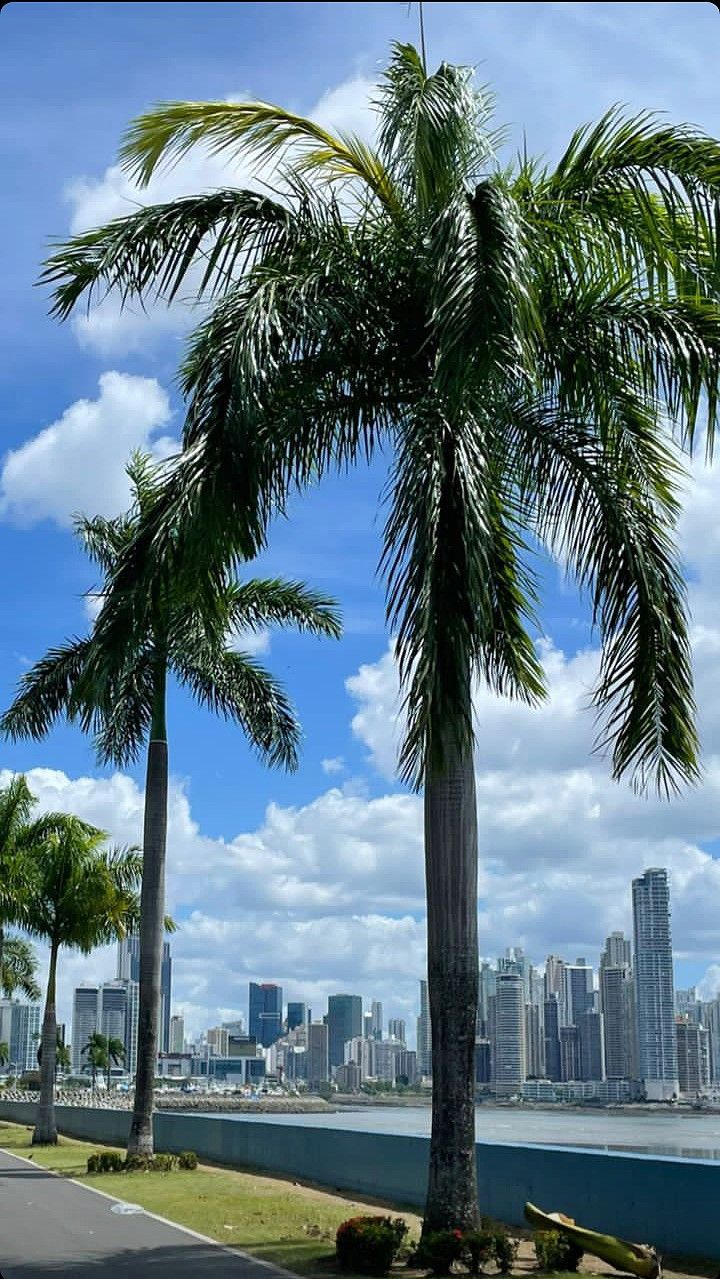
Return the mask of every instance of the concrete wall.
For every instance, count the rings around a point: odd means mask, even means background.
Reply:
[[[480,1204],[483,1212],[509,1224],[523,1224],[523,1205],[528,1199],[546,1210],[562,1210],[584,1225],[657,1246],[662,1251],[720,1257],[720,1228],[716,1217],[720,1196],[720,1163],[552,1147],[477,1143]],[[232,1166],[288,1175],[329,1187],[364,1194],[399,1205],[421,1207],[425,1198],[428,1138],[370,1133],[161,1112],[155,1115],[156,1147],[166,1151],[195,1150],[201,1158]],[[130,1128],[129,1112],[58,1106],[57,1119],[60,1132],[92,1141],[123,1144]],[[0,1118],[31,1124],[34,1118],[33,1103],[0,1103]]]

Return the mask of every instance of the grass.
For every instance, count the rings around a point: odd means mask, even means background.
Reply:
[[[88,1154],[110,1148],[60,1136],[56,1147],[31,1147],[31,1128],[0,1121],[0,1147],[31,1159],[37,1164],[97,1188],[117,1198],[140,1204],[146,1209],[227,1245],[234,1245],[255,1256],[302,1275],[327,1277],[333,1274],[334,1238],[339,1223],[360,1211],[381,1213],[387,1209],[268,1177],[202,1165],[194,1172],[86,1175]],[[410,1213],[403,1213],[414,1235],[419,1236],[420,1219]]]

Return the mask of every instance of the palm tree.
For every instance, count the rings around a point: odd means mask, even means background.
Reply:
[[[142,872],[142,859],[135,850],[107,850],[105,833],[73,816],[56,814],[43,846],[36,849],[30,865],[30,884],[26,928],[30,934],[46,942],[50,949],[48,979],[41,1040],[40,1097],[32,1144],[55,1144],[57,1140],[54,1106],[54,1086],[57,1037],[56,1006],[56,981],[58,957],[61,948],[75,949],[87,954],[96,947],[121,938],[137,923],[140,907],[138,891]]]
[[[109,1093],[111,1082],[111,1072],[112,1066],[116,1066],[123,1065],[125,1061],[125,1046],[122,1040],[116,1037],[108,1036],[107,1042],[106,1086]]]
[[[9,924],[22,924],[27,885],[25,853],[39,839],[43,838],[44,828],[42,822],[30,821],[35,801],[23,775],[15,775],[6,787],[0,789],[0,986],[9,997],[17,986],[24,990],[22,978],[18,979],[12,974],[25,974],[31,979],[35,968],[29,968],[31,953],[29,949],[24,951],[19,941],[6,941],[6,929]]]
[[[9,1063],[9,1044],[5,1041],[0,1041],[0,1067],[3,1067]]]
[[[13,738],[45,736],[60,713],[94,733],[98,759],[122,765],[134,760],[147,743],[140,956],[138,1051],[133,1118],[127,1151],[148,1154],[153,1150],[152,1113],[157,1050],[164,910],[168,767],[165,687],[172,674],[201,704],[237,723],[260,756],[269,764],[296,768],[300,729],[283,689],[259,663],[240,649],[243,635],[271,625],[290,626],[319,635],[339,636],[340,626],[333,603],[296,582],[262,579],[238,583],[226,573],[213,583],[212,614],[198,607],[196,589],[185,574],[153,594],[152,615],[142,634],[126,632],[110,649],[96,642],[94,634],[53,650],[22,677],[16,700],[0,721],[0,729]],[[127,469],[133,484],[135,503],[128,515],[117,519],[79,519],[76,527],[90,555],[109,580],[118,557],[133,538],[143,513],[152,508],[159,486],[159,475],[146,456],[136,454]]]
[[[37,959],[34,949],[28,941],[22,937],[5,935],[2,953],[2,965],[0,969],[0,994],[11,999],[17,991],[34,1003],[41,998],[41,992],[36,979],[37,967]]]
[[[95,632],[107,643],[127,625],[138,580],[153,581],[155,564],[194,564],[198,578],[218,575],[217,561],[255,552],[291,490],[387,446],[393,453],[382,563],[407,717],[400,775],[424,792],[429,986],[433,1057],[433,1114],[425,1230],[476,1224],[473,1069],[477,983],[477,827],[473,762],[472,682],[535,704],[546,688],[535,645],[536,547],[547,550],[589,596],[603,651],[594,699],[614,777],[629,774],[640,788],[655,782],[663,795],[699,775],[685,591],[674,544],[683,448],[691,449],[704,423],[709,444],[717,427],[719,351],[720,144],[694,129],[613,108],[596,124],[578,129],[555,168],[526,157],[504,167],[494,158],[488,95],[474,90],[471,71],[444,63],[431,75],[412,46],[395,46],[379,94],[377,143],[337,135],[272,103],[182,102],[159,106],[130,126],[122,162],[141,182],[196,145],[274,165],[274,195],[230,189],[142,209],[61,245],[44,271],[60,318],[96,291],[114,290],[122,301],[173,299],[199,265],[197,294],[213,304],[188,345],[181,376],[187,407],[183,454],[135,539],[120,558]],[[143,608],[129,619],[141,632]]]
[[[108,1041],[105,1035],[99,1032],[93,1032],[81,1051],[81,1055],[87,1058],[87,1063],[91,1071],[92,1088],[95,1090],[98,1070],[107,1070],[109,1075],[109,1064]]]
[[[70,1047],[62,1042],[61,1037],[61,1028],[57,1027],[55,1058],[55,1081],[56,1085],[59,1071],[68,1072],[71,1068],[71,1058]],[[42,1037],[40,1033],[32,1037],[38,1040],[37,1057],[38,1067],[41,1068],[42,1064]]]

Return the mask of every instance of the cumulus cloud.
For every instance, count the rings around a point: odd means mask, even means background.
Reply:
[[[172,422],[168,396],[157,380],[108,370],[100,376],[98,397],[75,401],[59,418],[5,457],[0,476],[0,516],[26,526],[47,518],[62,526],[68,526],[75,512],[113,516],[127,508],[131,487],[125,470],[130,452],[141,447],[158,460],[170,456],[178,447],[177,441],[162,432]]]
[[[342,756],[326,758],[320,761],[323,772],[327,775],[334,775],[342,773],[345,769],[345,763]]]

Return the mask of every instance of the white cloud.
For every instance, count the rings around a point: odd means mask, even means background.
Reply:
[[[335,775],[341,773],[345,770],[345,762],[342,756],[332,757],[321,760],[321,765],[323,772],[327,775]]]
[[[206,148],[196,147],[176,164],[159,170],[146,187],[141,189],[117,164],[109,166],[100,178],[82,177],[71,181],[66,188],[66,198],[71,207],[70,231],[76,234],[126,215],[142,207],[226,187],[261,189],[263,180],[272,177],[272,169],[211,154]],[[178,298],[169,306],[145,298],[145,308],[132,304],[123,309],[114,296],[95,301],[88,313],[78,311],[71,321],[80,343],[104,356],[143,352],[159,341],[184,334],[203,314],[206,304],[194,305],[193,299],[199,271],[190,273]],[[368,103],[374,83],[361,77],[355,77],[325,92],[308,114],[327,127],[368,136],[373,132],[375,117]]]
[[[5,457],[0,478],[0,516],[26,526],[45,518],[67,527],[74,512],[111,516],[120,513],[129,505],[130,485],[125,469],[131,451],[141,447],[157,459],[166,458],[179,447],[171,437],[159,434],[172,420],[167,394],[156,380],[108,370],[100,376],[98,398],[77,400],[55,421]]]
[[[268,629],[254,630],[238,630],[232,633],[228,640],[228,646],[235,651],[255,656],[268,654],[271,646],[271,635]]]

